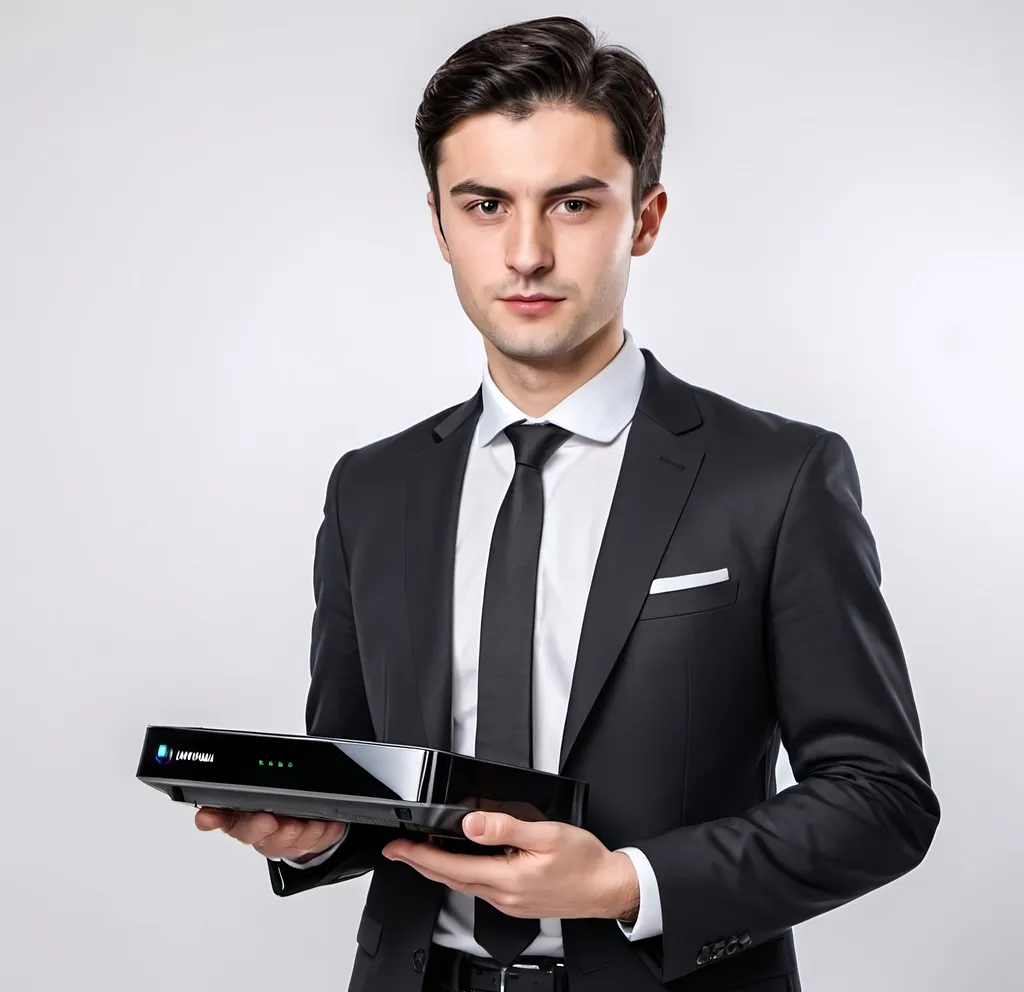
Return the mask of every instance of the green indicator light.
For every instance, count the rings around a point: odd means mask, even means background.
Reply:
[[[264,762],[261,758],[259,761],[259,765],[262,766],[264,765]]]
[[[291,768],[293,763],[292,762],[288,762],[288,767]]]
[[[277,763],[278,767],[283,767],[283,762],[279,761]]]

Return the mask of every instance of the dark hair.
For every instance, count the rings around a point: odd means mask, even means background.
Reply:
[[[639,58],[621,46],[604,45],[578,20],[560,16],[525,21],[492,30],[462,45],[434,74],[427,85],[415,119],[419,151],[438,212],[440,207],[437,170],[441,140],[457,122],[475,113],[498,112],[515,121],[528,118],[539,105],[558,105],[607,115],[614,126],[616,149],[634,165],[633,214],[637,219],[642,198],[660,179],[665,129],[663,100],[657,85]]]

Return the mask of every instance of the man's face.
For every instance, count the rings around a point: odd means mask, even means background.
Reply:
[[[632,207],[633,170],[629,161],[615,150],[613,125],[606,116],[572,109],[539,108],[527,119],[516,123],[495,112],[463,120],[443,139],[438,174],[442,233],[434,216],[432,194],[428,196],[439,247],[452,268],[457,293],[465,312],[490,345],[511,359],[534,360],[568,355],[599,332],[620,329],[631,256],[645,254],[654,243],[667,196],[659,185],[645,196],[641,210],[658,200],[634,222]],[[507,296],[539,293],[561,298],[541,314],[521,313],[504,301]],[[551,189],[586,178],[599,180],[607,186],[552,194]],[[464,184],[475,184],[483,189],[459,191]]]

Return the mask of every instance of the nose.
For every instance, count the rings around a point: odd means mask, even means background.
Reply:
[[[524,276],[534,275],[538,270],[550,269],[553,264],[553,245],[549,229],[543,220],[530,216],[524,210],[507,225],[506,265]]]

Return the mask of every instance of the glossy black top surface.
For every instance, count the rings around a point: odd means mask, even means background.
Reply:
[[[190,727],[150,726],[147,730],[136,776],[150,784],[204,783],[232,788],[356,796],[371,800],[517,810],[523,818],[556,818],[575,822],[581,814],[585,785],[566,777],[427,748],[371,742]]]

